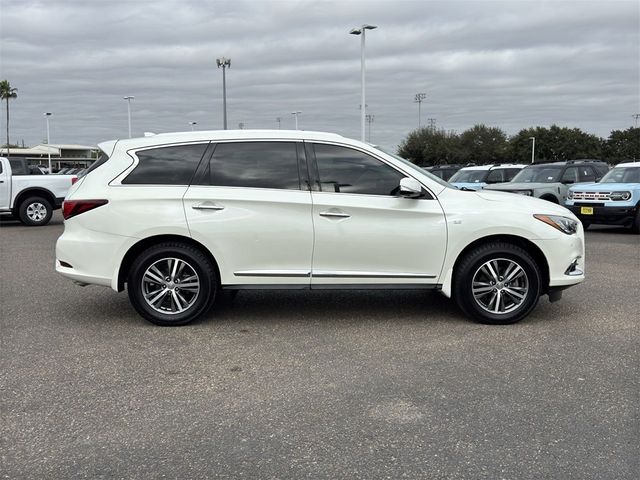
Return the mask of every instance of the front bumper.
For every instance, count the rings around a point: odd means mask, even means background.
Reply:
[[[603,206],[594,206],[584,204],[580,205],[566,205],[567,208],[582,221],[586,223],[613,225],[630,225],[634,220],[638,207],[634,206],[615,207]],[[593,214],[582,214],[582,207],[593,208]]]

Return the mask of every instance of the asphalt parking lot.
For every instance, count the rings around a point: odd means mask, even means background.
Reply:
[[[29,228],[14,222],[0,222],[0,255],[2,260],[1,349],[1,473],[4,478],[297,478],[637,479],[640,464],[640,354],[640,238],[615,227],[587,231],[587,282],[566,292],[562,301],[551,304],[544,298],[532,315],[518,325],[495,327],[469,323],[449,300],[439,295],[408,291],[316,292],[242,292],[203,321],[183,328],[158,328],[138,317],[124,295],[99,287],[81,288],[58,276],[53,269],[55,241],[63,229],[59,211],[47,227]]]

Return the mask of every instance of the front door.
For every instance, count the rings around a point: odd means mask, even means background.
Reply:
[[[312,175],[316,181],[316,191],[312,192],[315,239],[312,269],[312,287],[346,284],[389,284],[409,286],[424,286],[437,284],[446,251],[446,222],[439,202],[429,194],[420,199],[403,198],[397,195],[399,183],[406,175],[379,159],[350,147],[316,143],[307,146],[308,156],[315,160],[316,169]],[[309,164],[314,168],[314,161]]]

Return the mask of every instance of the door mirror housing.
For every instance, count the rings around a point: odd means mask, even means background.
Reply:
[[[411,198],[418,198],[422,196],[422,186],[416,179],[409,177],[405,177],[400,180],[399,192],[402,197]]]

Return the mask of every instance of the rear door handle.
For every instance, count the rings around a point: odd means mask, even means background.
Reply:
[[[203,202],[201,203],[193,204],[191,209],[200,210],[224,210],[225,207],[208,202]]]
[[[350,218],[350,215],[346,213],[337,211],[325,211],[318,214],[323,217],[338,218]]]

